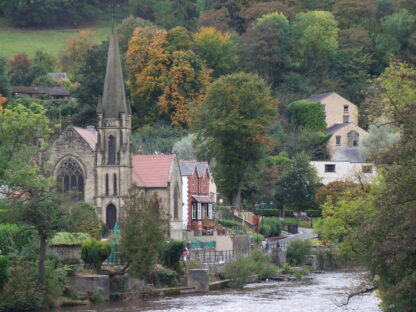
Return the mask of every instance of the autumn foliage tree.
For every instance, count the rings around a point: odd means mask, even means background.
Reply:
[[[127,61],[128,81],[133,99],[133,107],[147,117],[141,123],[148,123],[161,119],[175,126],[187,127],[190,118],[189,111],[191,106],[201,101],[209,82],[209,73],[202,61],[194,52],[181,45],[173,44],[173,42],[178,42],[174,33],[183,37],[183,32],[174,28],[169,32],[149,27],[136,29],[130,42],[126,60]]]

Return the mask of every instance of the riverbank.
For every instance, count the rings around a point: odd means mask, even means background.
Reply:
[[[326,272],[319,274],[311,273],[310,278],[278,282],[272,281],[248,284],[241,289],[223,289],[201,294],[195,294],[154,298],[131,302],[115,302],[85,307],[76,307],[57,309],[52,312],[126,312],[145,311],[149,312],[156,311],[211,312],[218,309],[224,312],[252,311],[271,312],[372,312],[381,312],[378,307],[379,301],[374,292],[353,298],[347,306],[342,306],[350,288],[360,283],[361,274],[355,273]]]

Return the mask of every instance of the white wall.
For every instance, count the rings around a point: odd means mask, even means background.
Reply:
[[[182,219],[182,226],[183,230],[186,230],[187,228],[188,216],[188,177],[186,176],[182,176],[182,210],[183,214]]]
[[[310,161],[311,164],[317,171],[318,176],[322,179],[321,182],[325,184],[336,181],[344,181],[359,182],[359,177],[363,183],[370,183],[376,175],[376,169],[374,164],[368,163],[353,163],[347,162],[325,161]],[[335,165],[335,172],[325,172],[325,165],[329,165],[331,164]],[[362,168],[364,166],[372,166],[372,173],[363,173]]]

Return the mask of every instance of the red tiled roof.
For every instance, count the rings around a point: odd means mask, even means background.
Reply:
[[[95,132],[95,134],[90,131],[86,129],[77,127],[73,127],[80,135],[89,145],[93,150],[95,150],[97,142],[97,135]]]
[[[172,162],[177,155],[172,154],[167,155],[135,155],[132,157],[133,173],[133,181],[137,186],[150,187],[167,187],[169,179]]]

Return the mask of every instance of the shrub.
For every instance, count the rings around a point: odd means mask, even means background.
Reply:
[[[8,275],[7,268],[8,270],[8,261],[6,257],[4,256],[0,256],[0,292],[7,279]]]
[[[242,223],[232,220],[223,219],[219,221],[220,224],[225,227],[231,228],[236,227],[240,227]]]
[[[175,285],[176,284],[177,274],[174,270],[166,269],[158,269],[153,272],[151,276],[153,283],[156,287],[170,287]]]
[[[111,246],[106,242],[101,242],[94,239],[91,239],[84,242],[81,247],[81,257],[86,265],[94,268],[97,270],[99,270],[103,261],[108,258],[111,252]]]
[[[32,310],[41,308],[42,302],[42,295],[36,282],[30,272],[30,267],[21,263],[16,263],[9,267],[9,277],[6,283],[4,284],[2,292],[0,296],[0,311],[19,311]]]
[[[251,243],[255,244],[260,243],[264,240],[264,236],[261,234],[253,233],[249,233],[251,239]]]
[[[72,207],[69,218],[69,227],[71,230],[71,232],[77,232],[88,233],[92,238],[99,239],[101,234],[101,223],[96,211],[95,207],[85,202],[78,202]]]
[[[279,217],[280,211],[277,209],[256,209],[255,214],[260,216],[273,217]]]
[[[302,265],[305,263],[306,257],[307,255],[311,254],[311,249],[312,245],[310,241],[306,240],[297,239],[289,242],[287,249],[287,261],[292,264],[297,265]]]
[[[49,241],[49,245],[67,245],[65,246],[81,245],[85,242],[91,239],[90,235],[86,233],[75,233],[63,232],[59,232],[54,235],[54,237]]]
[[[0,249],[2,254],[5,255],[14,252],[20,253],[25,246],[29,245],[35,236],[33,231],[24,230],[23,228],[15,224],[3,223],[5,224],[0,224]]]
[[[261,223],[260,232],[263,235],[267,237],[272,236],[279,236],[281,232],[281,228],[282,228],[280,221],[276,218],[269,217],[267,218],[263,218]]]
[[[246,284],[249,280],[251,275],[255,274],[255,269],[256,269],[254,261],[249,258],[239,258],[227,263],[224,267],[222,273],[221,271],[221,276],[226,279],[231,279],[228,285],[233,288],[240,288]]]
[[[293,209],[285,209],[285,217],[293,217],[294,212]]]
[[[163,246],[162,258],[164,265],[165,265],[172,269],[176,269],[178,268],[178,264],[180,260],[183,253],[185,247],[185,243],[181,241],[171,240],[166,242],[164,248]]]

